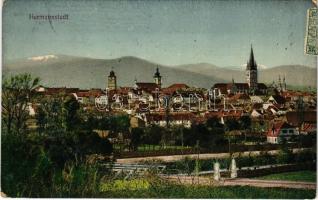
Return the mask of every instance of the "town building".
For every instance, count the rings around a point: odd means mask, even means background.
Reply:
[[[160,89],[162,85],[161,77],[158,66],[156,69],[156,71],[154,75],[154,81],[159,87]]]
[[[298,135],[298,133],[296,127],[289,124],[287,122],[281,121],[282,122],[277,122],[273,124],[270,128],[267,133],[267,141],[268,143],[277,144],[283,142],[285,139],[286,143],[288,141],[294,136]]]
[[[114,71],[112,70],[111,70],[109,75],[108,78],[108,83],[107,85],[109,90],[116,90],[117,88],[117,78]]]

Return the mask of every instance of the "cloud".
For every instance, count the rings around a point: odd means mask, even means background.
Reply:
[[[59,58],[55,55],[45,55],[43,56],[29,57],[28,60],[37,61],[48,61],[50,59],[55,59]]]

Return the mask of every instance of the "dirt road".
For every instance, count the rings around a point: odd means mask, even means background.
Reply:
[[[169,176],[163,176],[162,178],[166,179],[166,180],[181,184],[191,185],[192,184],[204,185],[223,186],[243,186],[264,187],[271,187],[269,188],[275,187],[284,188],[305,189],[316,189],[316,183],[308,182],[289,181],[273,180],[265,180],[253,179],[243,178],[229,179],[225,179],[218,181],[214,181],[211,175],[211,178],[204,177],[186,176],[180,176],[173,175]]]
[[[230,179],[224,180],[223,185],[226,186],[231,186],[236,185],[245,186],[264,187],[276,187],[285,188],[304,189],[316,189],[316,183],[308,182],[289,181],[275,180],[262,180],[254,179],[242,178],[239,178],[235,179]]]

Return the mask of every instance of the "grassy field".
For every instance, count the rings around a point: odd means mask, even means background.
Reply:
[[[118,190],[107,190],[101,193],[99,197],[104,198],[239,198],[244,199],[249,198],[262,199],[266,199],[268,198],[273,199],[277,198],[282,199],[313,199],[315,196],[315,190],[286,189],[278,188],[261,188],[245,186],[231,186],[223,187],[201,186],[194,186],[172,185],[169,184],[160,186],[153,187],[147,184],[142,187],[136,190],[136,186],[131,189],[126,188],[128,187],[118,187],[117,186]],[[118,188],[124,188],[121,190]]]
[[[314,171],[298,171],[294,172],[288,172],[276,174],[266,175],[268,176],[257,177],[257,179],[274,180],[280,180],[297,181],[315,182],[316,182],[316,172]]]

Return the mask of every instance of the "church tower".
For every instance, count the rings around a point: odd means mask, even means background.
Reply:
[[[246,75],[246,79],[250,89],[250,91],[255,91],[257,89],[258,83],[257,65],[255,59],[254,60],[254,55],[252,46],[251,45],[251,49],[249,61],[247,62]]]
[[[109,75],[108,78],[108,86],[109,90],[116,90],[117,88],[117,83],[115,74],[113,70],[111,70]]]
[[[160,89],[162,85],[160,71],[159,73],[159,69],[157,66],[156,71],[154,75],[154,79],[155,83],[159,86]]]

